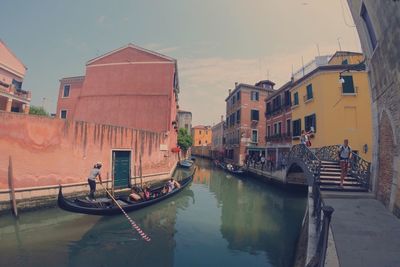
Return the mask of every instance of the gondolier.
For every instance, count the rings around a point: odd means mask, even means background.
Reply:
[[[102,184],[102,182],[100,170],[102,166],[102,164],[101,162],[97,162],[94,166],[92,170],[90,172],[88,179],[88,183],[90,188],[89,197],[90,200],[94,200],[95,199],[96,183],[96,178],[98,177],[101,184]]]

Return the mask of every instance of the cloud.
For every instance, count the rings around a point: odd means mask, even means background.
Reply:
[[[106,18],[103,14],[102,16],[97,17],[96,21],[98,25],[99,24],[103,24]]]
[[[235,82],[253,84],[260,80],[269,79],[276,83],[276,90],[291,78],[292,66],[295,71],[300,68],[303,56],[305,64],[313,59],[317,54],[317,49],[313,45],[304,49],[290,52],[257,58],[226,58],[218,57],[196,58],[186,58],[178,61],[179,69],[181,93],[179,106],[183,109],[192,111],[193,115],[193,125],[198,124],[211,124],[219,121],[220,115],[225,115],[225,98],[227,97],[229,89],[233,89]],[[320,47],[321,52],[327,52],[324,54],[333,54],[337,48],[329,45]]]

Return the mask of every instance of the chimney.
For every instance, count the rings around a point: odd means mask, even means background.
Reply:
[[[235,89],[237,87],[238,83],[239,82],[235,82]]]
[[[221,115],[221,122],[225,121],[224,120],[224,116],[222,115]]]
[[[231,89],[229,89],[228,92],[229,96],[231,93]]]

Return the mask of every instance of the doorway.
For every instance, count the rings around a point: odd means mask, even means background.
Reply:
[[[121,188],[127,188],[131,186],[130,178],[131,176],[131,151],[122,150],[124,151],[117,150],[113,150],[112,153],[112,158],[113,162],[112,162],[114,182],[114,188],[118,189]]]

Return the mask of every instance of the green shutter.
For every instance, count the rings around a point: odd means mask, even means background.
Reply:
[[[307,88],[307,100],[312,99],[313,97],[312,84],[308,84],[306,88]]]
[[[344,78],[344,83],[342,85],[343,94],[351,94],[355,93],[355,90],[353,81],[353,77],[351,76],[342,76],[343,80]]]

